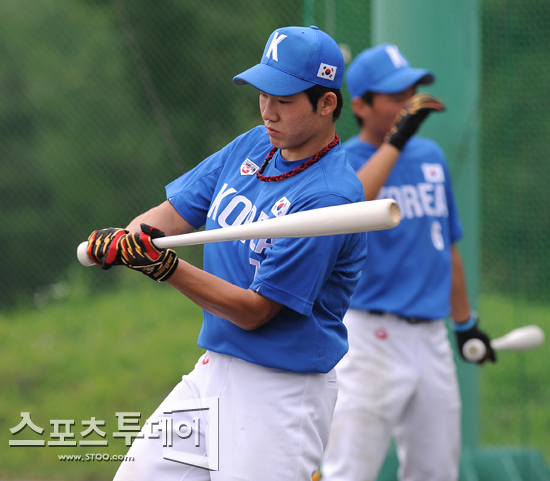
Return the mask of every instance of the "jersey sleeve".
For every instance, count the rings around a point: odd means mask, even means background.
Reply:
[[[311,315],[313,304],[322,288],[333,272],[338,262],[340,254],[345,244],[350,241],[351,235],[343,235],[301,238],[291,238],[275,239],[271,248],[266,251],[266,255],[250,288],[261,295],[284,305],[303,315]],[[306,210],[351,203],[348,199],[331,194],[318,199],[308,204]],[[348,266],[352,263],[342,263]],[[354,235],[367,235],[363,233]]]
[[[190,171],[186,173],[166,186],[166,194],[168,200],[176,210],[183,218],[197,229],[204,225],[210,202],[221,171],[222,171],[226,154],[222,148],[222,150],[210,156]]]
[[[238,137],[219,151],[211,155],[194,168],[181,176],[166,186],[166,194],[169,201],[176,210],[183,218],[197,229],[205,224],[210,204],[213,198],[215,189],[224,167],[233,152],[245,138],[250,137],[248,132]],[[257,135],[258,129],[253,129],[253,135]]]

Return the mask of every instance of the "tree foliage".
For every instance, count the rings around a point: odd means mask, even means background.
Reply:
[[[301,14],[295,3],[242,0],[234,2],[161,0],[152,3],[141,0],[45,0],[37,3],[26,0],[4,0],[0,9],[0,156],[0,206],[3,279],[1,288],[0,306],[10,305],[19,298],[64,278],[67,268],[75,262],[75,248],[94,228],[125,225],[136,215],[164,200],[164,186],[239,134],[260,122],[255,89],[236,86],[232,81],[234,75],[258,62],[269,34],[279,26],[297,24]],[[96,278],[106,283],[108,275]]]

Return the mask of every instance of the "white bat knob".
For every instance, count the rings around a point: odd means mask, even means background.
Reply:
[[[462,352],[464,356],[468,361],[473,362],[479,362],[485,356],[486,352],[486,348],[484,343],[479,339],[474,338],[467,341],[466,342],[463,347]]]
[[[88,246],[88,242],[86,241],[80,244],[77,249],[77,257],[80,262],[83,266],[92,266],[96,265],[88,256],[87,252]]]

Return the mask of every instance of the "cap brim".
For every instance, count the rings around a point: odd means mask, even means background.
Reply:
[[[305,90],[315,85],[314,83],[299,79],[291,75],[265,64],[259,64],[234,77],[233,81],[239,85],[249,84],[261,91],[270,95],[277,96],[288,96],[296,94]]]
[[[414,85],[428,85],[434,82],[435,76],[431,71],[422,69],[416,69],[410,68],[397,70],[393,75],[386,77],[381,81],[372,85],[369,90],[379,93],[391,94],[401,92]]]

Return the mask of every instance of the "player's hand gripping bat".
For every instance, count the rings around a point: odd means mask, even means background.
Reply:
[[[518,328],[511,331],[507,334],[499,338],[491,340],[491,347],[495,350],[506,350],[521,351],[535,348],[543,344],[545,340],[545,335],[543,330],[539,327],[535,325],[530,325]],[[478,339],[470,339],[464,345],[462,351],[465,358],[471,362],[478,362],[485,356],[486,348],[482,341]]]
[[[401,219],[400,209],[394,199],[380,199],[298,212],[257,222],[193,233],[159,238],[153,240],[154,245],[159,248],[168,248],[209,243],[229,241],[267,238],[271,239],[326,236],[389,229],[398,225]],[[83,242],[78,246],[77,257],[81,264],[85,266],[96,265],[87,255],[88,242]]]

